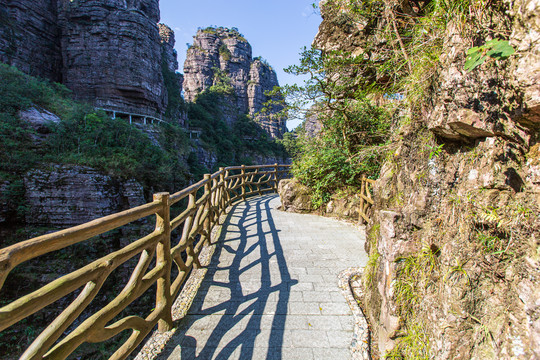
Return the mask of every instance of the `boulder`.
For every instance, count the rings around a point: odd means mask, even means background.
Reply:
[[[60,118],[54,114],[44,109],[35,106],[28,109],[19,112],[19,116],[22,121],[28,123],[35,131],[32,137],[33,137],[35,141],[40,142],[46,139],[47,136],[50,132],[50,126],[56,124],[60,122]]]
[[[304,213],[308,213],[314,210],[311,200],[309,189],[303,185],[296,179],[284,179],[279,182],[278,189],[278,193],[281,199],[282,205],[281,209],[289,212]]]

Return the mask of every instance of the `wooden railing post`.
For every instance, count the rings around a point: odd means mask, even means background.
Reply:
[[[246,190],[245,188],[246,184],[246,178],[245,165],[242,165],[241,168],[241,196],[244,201],[246,200],[246,194],[245,196]]]
[[[278,163],[275,163],[274,166],[274,191],[277,192],[278,186]]]
[[[211,233],[211,229],[213,220],[212,205],[212,196],[211,191],[212,187],[211,174],[205,174],[203,179],[207,181],[204,186],[204,196],[207,196],[205,207],[205,211],[207,214],[203,227],[205,233],[204,246],[208,246],[210,243]]]
[[[156,309],[162,309],[158,326],[159,332],[165,332],[171,330],[173,326],[172,315],[172,300],[170,288],[171,286],[171,268],[172,264],[171,251],[171,237],[170,216],[169,193],[158,193],[153,196],[153,201],[160,201],[162,208],[156,215],[156,231],[163,234],[162,239],[156,249],[156,266],[164,265],[165,269],[163,276],[157,280],[156,305]]]
[[[214,224],[219,222],[220,196],[220,189],[219,182],[217,178],[212,179],[212,188],[215,189],[211,197],[212,215],[212,226],[213,228]]]
[[[226,177],[226,173],[225,168],[221,167],[219,169],[220,173],[221,171],[219,181],[220,186],[219,187],[220,189],[218,201],[219,201],[218,222],[219,224],[219,217],[226,211],[225,206],[226,208],[227,196],[228,192],[226,188],[225,177]]]

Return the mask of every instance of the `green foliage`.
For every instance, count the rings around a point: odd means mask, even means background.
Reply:
[[[312,200],[315,207],[319,207],[330,199],[332,193],[344,186],[358,186],[362,174],[372,177],[377,177],[388,137],[391,123],[389,115],[383,108],[373,105],[355,79],[344,76],[332,76],[342,73],[349,72],[350,68],[363,63],[363,59],[347,53],[339,52],[324,53],[314,48],[303,50],[299,65],[290,66],[286,71],[296,75],[309,75],[308,79],[303,86],[287,86],[273,92],[282,91],[286,96],[287,102],[285,110],[294,116],[316,116],[323,125],[323,129],[316,139],[300,138],[298,154],[294,161],[292,171],[295,177],[313,190]],[[306,111],[307,104],[313,104],[310,109]]]
[[[426,290],[433,282],[432,278],[438,267],[437,257],[440,252],[439,248],[434,245],[425,245],[418,253],[405,257],[396,259],[397,267],[397,277],[394,287],[396,310],[406,325],[406,331],[403,336],[397,339],[397,346],[389,353],[385,355],[387,359],[430,359],[430,351],[429,340],[422,325],[415,320],[415,314]]]
[[[380,254],[378,253],[377,249],[374,249],[369,257],[369,258],[363,273],[363,284],[366,289],[371,289],[374,285],[375,278],[379,265]]]
[[[228,61],[230,60],[232,55],[226,44],[221,44],[219,48],[219,53],[221,57],[224,61]]]
[[[300,159],[297,159],[293,164],[292,172],[299,181],[313,190],[312,199],[313,205],[317,208],[329,201],[332,193],[343,186],[357,184],[362,171],[351,163],[341,149],[333,147],[326,147],[324,143],[320,143],[321,146],[306,145],[303,149]]]
[[[398,343],[394,349],[385,355],[385,359],[402,360],[409,359],[422,360],[426,360],[430,359],[430,346],[429,339],[426,334],[424,329],[420,324],[414,323],[408,326],[406,335],[398,339]]]
[[[215,84],[197,97],[196,102],[188,104],[188,113],[190,121],[190,127],[202,129],[201,139],[203,147],[217,155],[217,167],[226,166],[242,163],[246,165],[251,164],[253,160],[245,156],[248,154],[256,154],[281,158],[287,157],[287,153],[283,145],[275,141],[255,122],[246,115],[233,114],[237,119],[232,127],[226,124],[224,117],[231,99],[234,99],[234,90],[230,84],[230,78],[224,73],[215,69]],[[196,159],[192,156],[190,164],[195,165]],[[206,173],[216,169],[206,169]],[[198,167],[197,171],[203,170]]]
[[[66,114],[72,111],[73,105],[67,98],[69,92],[64,86],[37,79],[24,74],[15,68],[4,64],[0,64],[0,113],[0,180],[8,182],[7,188],[2,194],[3,200],[7,202],[8,208],[20,217],[24,216],[25,205],[20,203],[20,199],[24,196],[24,190],[21,179],[21,175],[38,164],[44,150],[39,148],[33,138],[36,134],[34,130],[20,119],[18,115],[19,111],[28,109],[33,106],[50,109],[59,114]]]
[[[439,156],[444,144],[441,144],[437,146],[429,146],[430,151],[429,156],[429,160],[433,159],[431,158],[436,158]]]
[[[180,74],[170,70],[167,65],[164,58],[162,62],[162,72],[165,86],[167,90],[168,98],[168,102],[165,117],[173,122],[178,119],[182,111],[184,111],[186,106],[182,97],[181,94]]]
[[[254,57],[253,60],[258,60],[265,66],[270,70],[273,70],[272,66],[270,65],[268,61],[260,56],[256,57]]]
[[[299,153],[301,148],[298,139],[298,135],[297,133],[293,131],[294,132],[287,132],[283,135],[283,139],[280,139],[276,141],[281,144],[285,149],[289,156],[293,158],[297,156]]]
[[[203,29],[199,28],[199,30],[204,31],[202,32],[212,34],[216,34],[219,32],[227,32],[230,37],[234,37],[240,41],[247,42],[247,41],[243,35],[239,32],[238,28],[235,27],[229,28],[213,26],[210,26]]]
[[[164,149],[152,143],[151,139],[139,129],[120,119],[112,120],[103,112],[95,112],[90,108],[82,108],[70,117],[54,127],[51,135],[48,140],[49,151],[45,159],[51,162],[71,163],[89,166],[118,177],[139,179],[146,187],[156,187],[174,189],[186,184],[185,171],[179,157],[183,153],[187,153],[187,140],[182,130],[170,124],[164,125],[160,133],[161,139],[164,143]]]
[[[0,78],[3,80],[0,83],[0,94],[2,95],[0,99],[0,111],[5,114],[15,115],[18,111],[27,109],[34,105],[40,107],[45,108],[61,117],[72,111],[73,103],[69,98],[70,91],[64,86],[60,84],[52,83],[29,76],[21,72],[15,68],[4,64],[0,64]]]
[[[219,96],[226,96],[224,95],[234,96],[235,94],[234,89],[232,85],[232,81],[229,75],[225,72],[219,68],[213,66],[212,70],[214,75],[213,84],[211,88],[206,92],[216,94]],[[222,104],[224,99],[218,99]]]
[[[505,60],[510,56],[515,53],[514,48],[510,45],[508,41],[504,40],[497,39],[493,39],[485,43],[484,45],[472,48],[467,51],[467,56],[466,61],[464,66],[465,70],[470,71],[474,69],[485,62],[489,58],[496,60]]]

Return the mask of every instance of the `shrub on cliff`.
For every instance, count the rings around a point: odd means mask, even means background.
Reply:
[[[0,180],[8,180],[15,188],[7,192],[9,196],[15,199],[20,193],[19,181],[26,171],[46,163],[71,163],[91,166],[115,176],[136,178],[148,187],[171,190],[180,188],[186,184],[187,170],[182,158],[188,151],[188,140],[181,128],[167,124],[158,128],[160,146],[155,145],[150,138],[140,130],[122,120],[112,120],[103,112],[97,112],[90,106],[78,103],[71,99],[69,90],[61,85],[38,79],[23,73],[13,67],[0,63],[0,143]],[[49,133],[45,141],[35,141],[35,130],[28,124],[20,119],[19,112],[35,106],[47,110],[61,117],[59,124],[49,124]]]
[[[385,155],[385,146],[389,138],[391,120],[386,110],[373,104],[364,88],[351,73],[365,62],[363,58],[344,52],[335,51],[326,53],[313,48],[305,49],[301,54],[300,64],[289,67],[286,72],[296,75],[307,75],[308,78],[303,86],[288,86],[274,90],[283,92],[286,96],[285,111],[296,117],[304,117],[306,113],[315,111],[318,119],[323,125],[321,133],[316,138],[300,137],[298,153],[293,163],[292,173],[302,184],[309,186],[313,192],[312,199],[314,206],[319,207],[330,199],[330,195],[338,189],[345,186],[358,186],[362,174],[372,177],[377,177],[381,162]]]
[[[187,141],[183,132],[172,125],[165,125],[160,129],[161,136],[169,140],[163,142],[167,148],[163,148],[153,144],[151,139],[140,130],[126,122],[122,120],[112,120],[103,112],[94,112],[83,107],[61,123],[55,126],[47,144],[50,150],[45,158],[51,162],[60,162],[73,163],[90,166],[104,171],[114,176],[138,179],[148,188],[158,188],[171,190],[180,188],[186,184],[185,174],[186,170],[179,156],[187,152]]]
[[[204,147],[217,155],[217,167],[235,165],[242,163],[246,165],[252,164],[252,159],[245,154],[255,154],[280,158],[287,157],[287,153],[283,145],[271,139],[263,129],[246,115],[237,115],[237,119],[231,128],[224,122],[224,111],[230,102],[230,98],[234,96],[234,91],[227,75],[222,72],[216,72],[215,84],[203,93],[199,94],[195,103],[188,103],[188,114],[190,126],[202,129],[201,141]],[[216,169],[207,169],[211,171]]]

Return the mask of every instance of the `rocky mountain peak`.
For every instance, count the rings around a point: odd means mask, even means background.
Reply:
[[[235,29],[209,27],[205,29],[199,29],[194,37],[194,41],[188,50],[184,68],[184,78],[185,100],[194,101],[199,94],[208,89],[220,81],[220,75],[224,75],[230,80],[230,84],[234,90],[234,95],[228,99],[225,114],[225,121],[231,126],[240,114],[246,114],[253,115],[262,109],[262,104],[270,99],[264,93],[279,85],[275,71],[264,61],[260,58],[253,58],[251,44]],[[269,134],[274,137],[281,137],[285,130],[285,119],[277,119],[267,116],[256,119]]]

